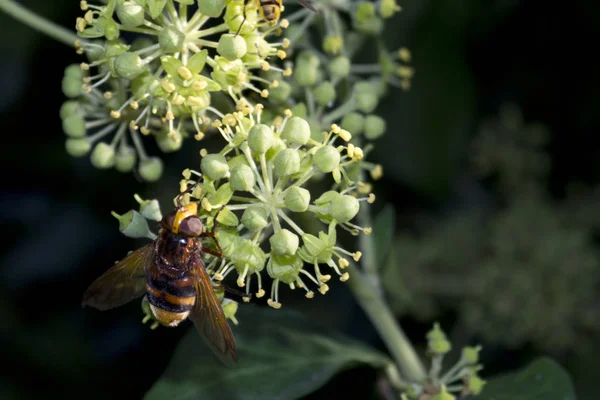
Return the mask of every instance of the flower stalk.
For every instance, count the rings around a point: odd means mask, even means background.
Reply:
[[[75,41],[79,39],[74,33],[32,12],[26,8],[18,4],[11,0],[0,0],[0,9],[17,20],[25,24],[30,27],[39,31],[58,41],[71,47],[74,47]]]

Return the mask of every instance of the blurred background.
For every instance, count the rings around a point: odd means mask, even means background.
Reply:
[[[382,266],[390,302],[411,339],[420,344],[434,321],[439,320],[456,346],[483,343],[483,377],[517,368],[543,353],[552,356],[571,373],[580,399],[596,398],[596,366],[600,351],[600,272],[598,230],[600,223],[600,168],[597,156],[599,65],[576,51],[574,43],[598,33],[599,3],[579,1],[559,8],[542,1],[491,0],[433,1],[402,0],[403,11],[387,24],[385,35],[390,48],[409,47],[416,72],[410,92],[392,91],[377,110],[388,122],[388,133],[377,141],[372,160],[384,166],[384,177],[376,186],[377,212],[385,205],[396,214],[395,251],[387,256]],[[198,143],[163,157],[167,170],[159,184],[140,184],[133,175],[94,169],[87,158],[75,159],[67,155],[58,110],[65,98],[60,89],[65,65],[82,62],[75,52],[0,13],[0,119],[3,123],[2,167],[5,172],[0,195],[1,246],[0,259],[0,334],[1,352],[0,399],[29,399],[52,393],[67,398],[140,398],[164,370],[186,328],[149,330],[136,303],[107,312],[79,308],[81,296],[86,287],[109,266],[139,244],[119,234],[111,209],[121,213],[137,206],[131,195],[160,199],[164,207],[177,189],[182,168],[198,168]],[[384,349],[369,323],[342,284],[309,304],[298,301],[297,306],[316,320]],[[22,0],[21,4],[69,28],[81,12],[75,0]],[[316,399],[349,393],[371,393],[350,377],[370,377],[368,368],[345,371],[308,398]],[[292,295],[285,306],[296,307]]]

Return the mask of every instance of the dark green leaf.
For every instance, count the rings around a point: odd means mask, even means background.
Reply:
[[[490,380],[486,385],[482,393],[477,399],[485,400],[575,400],[576,397],[573,385],[567,372],[559,365],[549,358],[544,357],[533,362],[528,366],[517,372],[513,373]]]
[[[161,14],[166,4],[166,0],[147,0],[147,4],[148,10],[152,18],[155,19]]]
[[[394,206],[388,202],[375,219],[373,229],[373,233],[375,244],[378,264],[380,265],[386,260],[389,253],[394,236],[395,230],[396,215]]]
[[[326,331],[316,327],[299,313],[288,310],[273,310],[250,305],[242,305],[236,316],[240,323],[233,327],[238,353],[238,367],[228,368],[220,364],[193,328],[181,341],[165,372],[145,396],[145,400],[164,399],[196,399],[200,400],[221,399],[235,400],[270,399],[296,399],[314,391],[326,383],[335,373],[359,364],[367,364],[381,368],[390,362],[387,357],[370,348],[335,331]]]

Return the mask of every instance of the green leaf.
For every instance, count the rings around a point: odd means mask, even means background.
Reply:
[[[147,4],[148,10],[152,18],[152,19],[156,19],[162,12],[166,4],[167,0],[147,0]]]
[[[165,372],[144,396],[146,400],[171,398],[180,400],[241,399],[247,400],[278,399],[296,399],[311,393],[323,385],[337,372],[361,364],[383,367],[391,362],[386,356],[364,345],[337,332],[318,328],[300,314],[290,310],[277,310],[242,304],[236,316],[240,326],[233,327],[238,353],[238,365],[234,369],[221,365],[193,328],[189,331],[180,343]]]
[[[568,374],[564,369],[550,358],[545,357],[536,360],[526,367],[517,372],[508,374],[491,380],[487,383],[478,399],[485,400],[575,400],[576,398],[574,387]]]
[[[208,51],[204,49],[198,52],[191,57],[189,59],[187,63],[187,68],[194,74],[199,74],[202,70],[206,62],[208,55]]]
[[[395,209],[392,205],[388,203],[377,216],[375,219],[373,229],[373,236],[374,238],[378,264],[379,265],[385,261],[389,253],[394,236],[395,230],[395,222],[396,214]]]

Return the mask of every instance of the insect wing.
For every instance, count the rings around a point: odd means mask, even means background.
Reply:
[[[153,258],[154,248],[154,242],[152,242],[134,251],[113,266],[90,285],[83,295],[82,307],[88,306],[103,310],[114,308],[123,305],[145,293],[146,271],[151,264]]]
[[[190,313],[189,317],[193,322],[198,333],[225,365],[232,367],[237,364],[237,358],[235,342],[231,329],[223,312],[221,305],[214,292],[211,281],[206,272],[202,260],[197,258],[193,269],[196,279],[196,301],[194,307]]]
[[[309,0],[296,0],[298,4],[299,4],[305,8],[310,9],[308,10],[315,12],[315,13],[319,12],[307,1]]]

